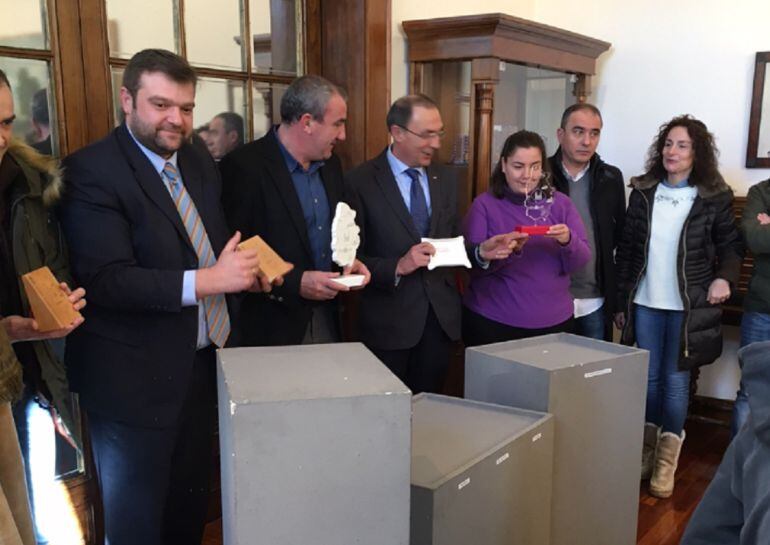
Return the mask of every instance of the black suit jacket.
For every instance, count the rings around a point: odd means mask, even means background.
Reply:
[[[358,257],[371,271],[371,283],[363,291],[360,311],[362,340],[372,348],[386,350],[408,349],[415,346],[421,338],[430,304],[447,336],[453,340],[459,339],[461,330],[461,305],[454,268],[437,268],[432,271],[422,268],[409,275],[402,277],[396,287],[395,272],[398,260],[414,245],[421,240],[392,173],[385,150],[377,157],[360,165],[346,175],[346,181],[352,195],[351,201],[357,212],[356,220],[361,228],[361,244]],[[457,180],[446,170],[438,166],[427,167],[432,212],[429,236],[433,238],[445,238],[458,236],[460,232],[457,210]]]
[[[294,264],[294,269],[284,277],[284,285],[274,288],[270,294],[247,294],[242,298],[239,319],[241,344],[257,346],[301,344],[308,325],[312,307],[316,303],[300,297],[300,283],[303,272],[315,269],[302,208],[274,130],[270,130],[264,137],[240,147],[223,158],[219,164],[223,181],[223,193],[222,200],[228,224],[232,230],[240,230],[244,240],[258,234],[284,259]],[[332,219],[337,204],[343,197],[343,180],[340,160],[333,155],[320,170],[330,208]]]
[[[197,307],[181,307],[183,271],[198,268],[198,260],[177,210],[160,176],[122,125],[104,139],[76,152],[65,159],[66,191],[61,211],[62,224],[69,245],[74,278],[87,290],[88,305],[84,310],[85,323],[68,338],[66,359],[74,391],[79,391],[83,407],[120,421],[144,426],[165,426],[174,422],[179,414],[189,383],[196,350],[198,319]],[[185,185],[199,212],[216,256],[223,249],[228,234],[220,203],[220,181],[216,166],[209,156],[187,143],[178,151],[178,166]]]

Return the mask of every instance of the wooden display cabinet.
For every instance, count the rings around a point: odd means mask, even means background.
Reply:
[[[584,102],[590,93],[590,77],[596,73],[596,58],[611,47],[611,43],[500,13],[402,22],[407,37],[410,68],[410,92],[427,94],[439,104],[447,134],[435,159],[457,170],[460,212],[464,213],[474,197],[487,190],[492,169],[497,160],[504,141],[509,134],[524,128],[537,132],[544,137],[549,155],[557,148],[555,134],[564,108],[577,101]]]

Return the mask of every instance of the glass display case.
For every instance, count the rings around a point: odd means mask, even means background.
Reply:
[[[558,146],[555,135],[563,110],[572,103],[586,101],[590,90],[590,76],[594,74],[598,56],[610,47],[609,43],[549,26],[502,14],[489,14],[402,22],[408,41],[410,69],[410,92],[427,94],[438,103],[447,133],[435,160],[457,172],[460,210],[463,214],[474,197],[488,188],[490,176],[506,137],[517,130],[525,129],[537,132],[545,138],[548,153],[552,154]]]

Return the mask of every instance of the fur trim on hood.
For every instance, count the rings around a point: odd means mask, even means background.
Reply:
[[[697,186],[698,194],[701,198],[709,198],[727,192],[732,193],[732,189],[730,187],[721,175],[719,175],[712,187]],[[637,176],[630,179],[629,187],[642,191],[653,187],[661,181],[649,176]]]
[[[18,139],[12,139],[6,152],[10,153],[23,169],[28,168],[37,171],[43,175],[44,181],[42,187],[30,187],[31,191],[41,193],[45,206],[50,206],[56,203],[61,197],[63,189],[62,171],[57,159],[51,156],[44,155],[25,143]],[[30,184],[34,184],[35,180],[29,180]]]

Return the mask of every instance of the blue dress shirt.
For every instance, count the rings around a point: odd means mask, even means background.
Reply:
[[[197,300],[195,292],[196,270],[188,270],[184,272],[183,278],[182,299],[181,303],[183,307],[188,306],[198,306],[198,325],[197,348],[200,349],[209,345],[211,341],[208,336],[208,330],[204,306]],[[166,182],[166,177],[162,174],[166,163],[170,163],[180,172],[179,177],[180,182],[184,183],[177,162],[177,154],[176,152],[168,159],[162,157],[148,148],[138,141],[129,128],[126,126],[130,135],[139,148],[151,163],[153,167],[158,173],[164,185],[172,196],[170,186]]]
[[[331,255],[331,213],[328,199],[320,172],[320,168],[324,165],[323,161],[312,161],[307,170],[297,161],[283,145],[276,134],[276,140],[281,151],[288,169],[303,212],[315,269],[321,271],[330,271],[332,262]]]
[[[399,191],[406,205],[407,211],[411,210],[411,189],[412,179],[406,172],[408,169],[413,168],[419,173],[419,181],[425,195],[429,215],[432,215],[431,201],[427,173],[423,167],[418,168],[410,167],[397,158],[392,152],[389,146],[386,154],[392,172],[396,180]]]

